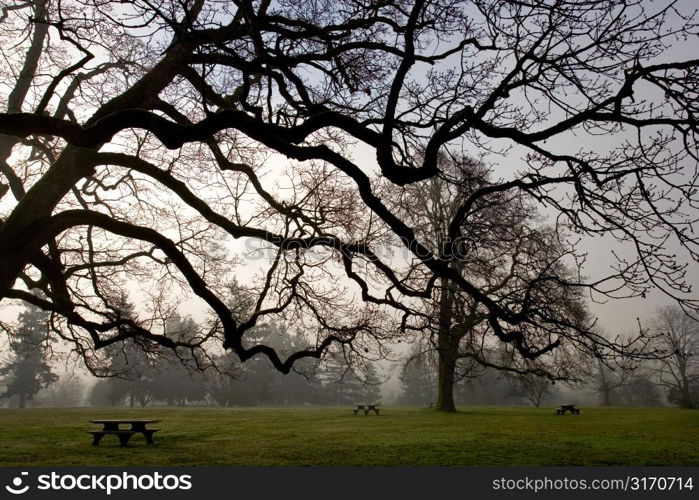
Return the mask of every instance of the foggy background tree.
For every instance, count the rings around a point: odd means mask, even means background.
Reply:
[[[0,47],[3,57],[0,124],[0,299],[26,301],[51,313],[52,334],[70,343],[94,373],[127,367],[108,364],[102,351],[139,348],[149,360],[160,345],[202,369],[213,368],[222,348],[234,352],[241,362],[266,357],[279,372],[288,373],[303,359],[320,360],[331,347],[356,364],[386,357],[388,341],[416,338],[411,318],[414,302],[455,298],[478,307],[489,342],[505,344],[519,371],[536,362],[542,371],[551,352],[565,349],[592,352],[602,358],[655,356],[643,334],[623,344],[608,340],[592,330],[593,319],[564,321],[549,307],[570,307],[580,295],[602,300],[663,295],[696,316],[697,303],[687,278],[699,259],[696,224],[698,60],[693,57],[697,28],[692,4],[640,0],[524,3],[498,0],[389,2],[249,1],[222,3],[199,0],[115,3],[86,0],[35,0],[1,8]],[[469,234],[471,210],[504,197],[516,199],[545,213],[550,230],[529,255],[543,266],[516,285],[517,301],[501,297],[484,278],[460,273],[451,247]],[[445,175],[440,157],[476,158],[492,170],[492,181],[457,198],[445,224],[447,248],[440,253],[386,198],[384,184],[422,188]],[[253,338],[257,324],[294,323],[303,337],[289,353]],[[182,304],[195,304],[206,318],[186,340],[169,335],[164,320]],[[239,278],[251,293],[250,313],[238,319],[232,283]],[[603,249],[610,266],[589,266],[584,240],[609,242]],[[551,276],[544,250],[559,242],[566,253]],[[139,307],[133,318],[118,314],[120,291]],[[388,259],[380,247],[404,251],[400,259]]]
[[[460,276],[478,285],[499,303],[537,308],[539,322],[526,330],[530,343],[538,336],[573,335],[577,331],[586,329],[587,313],[579,294],[560,284],[574,279],[564,260],[573,252],[561,243],[562,238],[550,228],[543,226],[536,210],[517,194],[506,193],[473,203],[461,217],[461,241],[451,241],[446,238],[457,211],[464,210],[460,203],[477,191],[491,189],[493,184],[485,167],[468,158],[442,157],[438,164],[441,173],[424,184],[407,186],[396,194],[398,211],[432,252],[442,260],[451,260],[450,266]],[[481,303],[459,289],[452,279],[440,278],[435,286],[434,298],[423,301],[422,307],[414,313],[416,319],[412,329],[426,332],[436,353],[438,380],[437,408],[444,411],[455,411],[454,385],[461,378],[469,376],[481,365],[508,371],[516,370],[523,385],[517,387],[531,389],[538,384],[527,373],[556,380],[564,380],[582,377],[568,364],[536,362],[514,366],[512,357],[502,357],[489,339],[493,334],[488,318],[488,310]]]
[[[4,378],[5,386],[3,397],[16,397],[18,408],[25,408],[27,401],[32,399],[41,389],[58,380],[58,376],[53,372],[48,360],[50,350],[48,333],[49,329],[48,318],[48,313],[30,304],[19,314],[19,325],[16,331],[11,333],[9,341],[10,359],[0,367],[0,378]]]
[[[424,351],[420,344],[415,344],[411,349],[405,362],[403,363],[399,377],[401,384],[401,392],[397,400],[398,404],[415,405],[419,405],[436,402],[436,372],[430,362],[428,353]]]
[[[367,363],[360,369],[356,364],[348,362],[339,352],[329,354],[323,362],[306,366],[304,372],[300,371],[304,363],[298,363],[296,371],[286,375],[282,374],[264,357],[257,357],[242,364],[233,353],[222,354],[215,364],[216,369],[210,368],[204,371],[189,368],[166,351],[149,362],[144,362],[142,350],[128,349],[116,353],[117,363],[110,366],[115,372],[122,367],[121,375],[97,381],[91,389],[90,403],[97,406],[146,405],[160,405],[175,406],[196,405],[241,406],[322,404],[331,405],[381,402],[380,385],[382,381],[373,363]],[[266,340],[281,351],[294,349],[300,337],[287,331],[279,325],[259,325],[251,331],[253,341]],[[169,329],[179,328],[181,333],[198,329],[190,318],[173,317],[168,321]]]
[[[545,399],[551,395],[552,391],[552,382],[544,377],[528,374],[507,377],[512,387],[512,394],[529,402],[537,408],[541,406]]]
[[[656,372],[660,382],[668,392],[668,399],[682,408],[697,408],[699,404],[699,322],[677,307],[662,307],[658,311],[654,327],[657,334],[656,340],[657,345],[667,354],[657,362]]]
[[[53,407],[75,407],[84,405],[86,387],[85,380],[74,370],[57,376],[57,380],[40,390],[34,398],[34,403],[38,403],[38,406]]]
[[[187,351],[181,353],[162,349],[154,364],[150,387],[154,399],[161,401],[166,401],[168,405],[186,406],[187,402],[201,401],[205,400],[206,392],[203,375],[196,368],[196,361],[190,358]],[[196,323],[191,317],[182,317],[174,315],[166,320],[165,331],[170,337],[187,342],[195,335],[198,330]]]
[[[624,406],[637,406],[650,407],[662,405],[663,399],[659,386],[648,370],[636,370],[631,375],[626,382],[619,387],[618,394],[619,405]]]
[[[592,369],[591,382],[598,395],[600,406],[610,406],[618,400],[615,395],[619,388],[623,387],[627,382],[632,372],[632,368],[625,366],[610,367],[599,359],[594,359],[590,361],[594,366]]]

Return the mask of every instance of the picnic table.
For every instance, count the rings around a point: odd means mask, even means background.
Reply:
[[[355,417],[357,413],[361,410],[363,410],[366,417],[370,411],[374,411],[376,415],[379,415],[380,407],[379,409],[380,404],[357,404],[355,409],[353,409],[353,410]]]
[[[563,404],[559,407],[561,408],[556,409],[556,414],[559,415],[565,414],[566,411],[570,411],[573,414],[580,414],[580,409],[576,408],[574,404]]]
[[[103,424],[103,430],[86,431],[93,435],[93,445],[98,445],[101,439],[106,435],[116,435],[119,439],[121,446],[126,446],[129,440],[134,434],[139,433],[144,435],[148,444],[154,444],[152,435],[160,429],[151,429],[147,428],[148,424],[160,422],[160,420],[128,419],[109,419],[105,420],[90,420],[91,423],[99,424]],[[126,429],[119,427],[122,425],[130,425],[130,428]]]

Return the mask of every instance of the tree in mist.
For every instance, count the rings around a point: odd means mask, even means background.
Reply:
[[[590,379],[593,390],[598,394],[599,402],[600,406],[610,406],[616,402],[615,396],[619,389],[625,385],[632,374],[632,370],[628,367],[620,366],[613,368],[604,363],[601,359],[594,359],[591,361],[594,365]]]
[[[660,406],[662,403],[660,390],[657,382],[649,370],[638,369],[633,372],[617,392],[619,404],[625,406],[641,406],[645,407]]]
[[[154,399],[164,401],[169,405],[185,406],[188,401],[201,401],[205,399],[206,393],[204,381],[202,373],[196,369],[196,361],[192,360],[187,351],[183,353],[160,349],[153,363],[152,374],[150,378],[149,388]],[[190,317],[182,317],[174,315],[166,320],[165,333],[171,338],[186,342],[191,342],[198,330],[198,324]]]
[[[155,372],[154,363],[158,345],[142,337],[126,337],[122,342],[108,345],[102,351],[105,357],[105,368],[103,372],[105,376],[111,377],[102,384],[95,385],[92,390],[98,392],[90,398],[94,400],[106,399],[113,405],[119,405],[126,400],[131,408],[138,404],[143,407],[153,398],[152,384]],[[140,325],[135,306],[124,292],[118,292],[112,303],[110,314],[116,322],[125,322],[135,325]]]
[[[274,368],[267,358],[259,356],[242,364],[234,353],[225,353],[215,363],[217,370],[211,369],[204,373],[206,380],[205,386],[209,396],[220,406],[282,405],[287,404],[301,405],[325,402],[322,393],[326,392],[322,387],[314,364],[308,366],[306,359],[295,365],[295,372],[284,375]],[[303,341],[302,336],[290,332],[280,325],[259,325],[250,331],[250,340],[256,342],[266,342],[283,352],[290,352],[298,347],[298,343]]]
[[[451,156],[439,158],[440,174],[419,185],[406,186],[396,193],[398,211],[433,253],[443,260],[450,260],[450,266],[458,275],[478,285],[500,304],[525,305],[538,311],[538,323],[522,327],[531,343],[538,337],[566,336],[585,328],[586,313],[580,294],[562,284],[574,280],[571,269],[564,263],[573,251],[562,244],[560,235],[542,224],[536,211],[517,193],[503,193],[475,202],[461,216],[461,241],[455,242],[447,240],[451,224],[464,199],[477,191],[492,188],[493,184],[485,167],[470,159]],[[532,389],[540,385],[526,374],[532,368],[536,377],[547,376],[552,379],[564,380],[576,376],[561,365],[538,363],[522,364],[515,370],[512,357],[502,357],[488,338],[493,336],[487,308],[480,302],[461,290],[452,279],[440,278],[435,286],[434,298],[422,301],[422,306],[412,314],[418,319],[411,327],[417,331],[423,330],[429,336],[437,362],[437,408],[444,411],[455,411],[454,386],[457,381],[482,366],[516,372],[524,387]]]
[[[455,402],[460,405],[503,405],[521,403],[521,398],[512,396],[511,386],[501,370],[494,369],[483,367],[476,376],[461,379],[456,385],[455,394]]]
[[[329,352],[318,374],[322,386],[321,402],[325,404],[346,404],[350,405],[357,404],[370,404],[381,403],[381,394],[379,386],[381,382],[376,369],[372,362],[368,362],[358,366],[350,362],[339,353]]]
[[[39,401],[41,406],[56,407],[70,407],[79,406],[83,401],[83,394],[85,387],[83,380],[75,371],[71,371],[59,376],[57,380],[40,391],[34,399]]]
[[[228,407],[238,404],[237,389],[240,384],[238,368],[239,362],[234,354],[229,352],[219,356],[216,365],[220,369],[204,372],[205,381],[204,385],[208,396],[213,402],[219,406]]]
[[[398,398],[398,403],[411,405],[418,404],[434,403],[436,394],[436,372],[430,362],[429,357],[423,350],[419,344],[415,344],[412,348],[406,360],[402,366],[399,378],[401,383],[401,392]]]
[[[10,338],[9,347],[11,354],[11,359],[0,368],[0,376],[4,377],[5,385],[5,392],[1,395],[5,397],[17,396],[19,408],[25,408],[27,401],[32,399],[40,390],[58,380],[58,376],[53,372],[48,359],[48,314],[41,309],[30,304],[19,315],[19,326]]]
[[[512,392],[512,394],[528,401],[536,407],[540,407],[545,398],[551,395],[552,391],[552,382],[548,379],[544,377],[528,374],[508,377]]]
[[[587,322],[562,323],[535,298],[543,288],[563,297],[586,293],[596,299],[642,297],[653,289],[695,309],[685,276],[698,259],[696,223],[689,210],[696,199],[698,60],[692,58],[697,28],[693,13],[679,3],[636,0],[569,2],[509,2],[504,0],[379,2],[293,0],[224,2],[196,0],[118,3],[84,0],[33,0],[0,7],[0,48],[3,57],[0,126],[0,299],[21,299],[51,312],[53,332],[73,344],[91,370],[100,369],[100,349],[124,344],[147,351],[152,343],[179,351],[188,348],[204,370],[220,347],[233,351],[243,363],[261,355],[283,374],[304,358],[320,358],[330,346],[377,357],[397,331],[384,321],[398,313],[402,335],[413,335],[413,301],[461,296],[485,315],[488,341],[505,344],[523,361],[541,359],[560,347],[596,352],[605,357],[643,355],[644,342],[615,344],[594,333]],[[440,255],[384,197],[386,185],[423,187],[444,174],[438,158],[450,152],[492,164],[493,181],[455,199],[444,241],[455,243],[464,238],[472,208],[503,197],[517,197],[551,214],[552,234],[569,252],[558,272],[529,276],[518,284],[518,300],[509,301],[479,277],[460,273],[448,248]],[[250,281],[251,313],[241,320],[232,313],[230,284],[241,271],[236,263],[254,255],[231,255],[235,240],[257,243],[265,255],[256,262],[259,271]],[[194,296],[206,307],[207,318],[191,341],[171,338],[162,326],[163,312]],[[297,322],[308,341],[285,353],[265,343],[246,342],[256,325],[268,319]],[[585,254],[578,237],[614,240],[622,248],[608,255],[611,266],[608,275],[585,277]],[[114,313],[117,291],[139,286],[139,321]],[[386,259],[381,247],[405,249],[404,259]],[[45,298],[28,292],[39,287]]]
[[[118,392],[113,389],[112,379],[99,379],[90,389],[88,397],[88,403],[93,406],[117,406],[123,404],[123,393],[120,391]]]
[[[699,322],[686,314],[683,310],[677,307],[667,306],[658,310],[654,328],[657,335],[656,340],[658,347],[666,354],[657,363],[656,373],[660,383],[667,391],[668,400],[683,408],[699,408]]]

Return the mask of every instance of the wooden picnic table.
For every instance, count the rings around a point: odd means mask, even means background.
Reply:
[[[563,404],[559,407],[561,408],[556,409],[556,414],[559,415],[565,414],[566,411],[570,411],[573,414],[580,414],[580,409],[576,408],[577,407],[573,404]]]
[[[380,404],[357,404],[355,409],[353,409],[353,410],[355,417],[357,413],[361,410],[363,410],[366,417],[370,411],[374,411],[376,415],[379,415],[380,408]]]
[[[103,426],[102,430],[94,431],[86,431],[93,435],[93,445],[98,445],[101,439],[106,435],[116,435],[119,439],[121,446],[126,446],[129,440],[134,434],[139,433],[144,435],[148,444],[154,444],[152,435],[160,429],[151,429],[147,428],[148,424],[160,422],[160,420],[146,419],[105,419],[103,420],[90,420],[91,423],[102,424]],[[122,425],[131,425],[128,429],[121,428]]]

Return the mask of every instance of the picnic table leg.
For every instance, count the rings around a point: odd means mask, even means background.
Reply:
[[[93,436],[93,441],[92,445],[94,446],[97,446],[104,435],[105,434],[98,433],[94,433]]]
[[[154,444],[153,438],[152,438],[154,431],[150,430],[146,428],[146,423],[137,422],[133,422],[131,430],[134,432],[142,433],[145,437],[148,444]]]
[[[379,409],[377,408],[375,409],[374,410],[377,416],[379,415]]]
[[[354,412],[354,416],[356,416],[359,410],[358,409],[354,409],[353,412]]]
[[[153,437],[153,431],[147,430],[149,429],[145,429],[142,431],[146,439],[147,443],[150,444],[154,444]]]
[[[123,447],[127,446],[127,444],[132,434],[119,434],[118,436],[120,443],[121,446]]]

